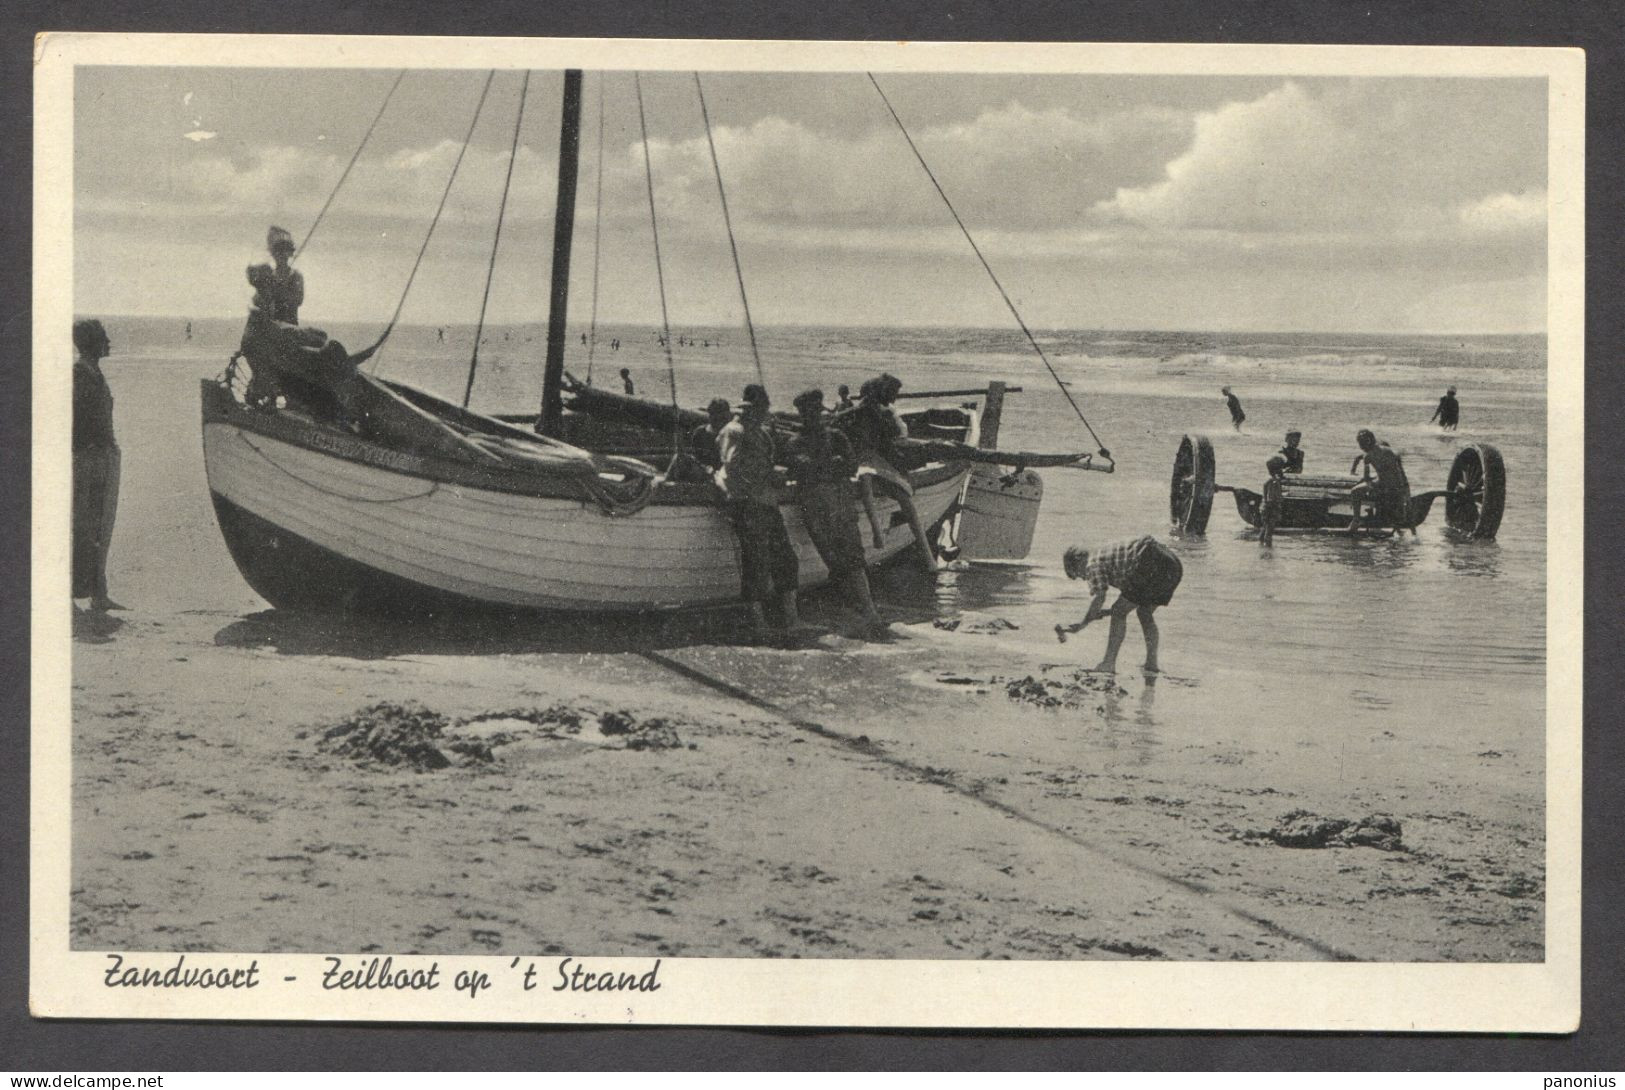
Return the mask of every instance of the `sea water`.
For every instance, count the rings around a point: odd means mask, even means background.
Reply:
[[[931,580],[899,567],[875,578],[881,607],[906,620],[965,609],[993,613],[1020,626],[996,639],[961,637],[969,666],[996,677],[1005,658],[1091,666],[1105,645],[1105,621],[1057,646],[1052,625],[1081,616],[1089,591],[1061,573],[1062,549],[1152,533],[1180,555],[1186,574],[1172,604],[1157,612],[1164,677],[1150,684],[1137,673],[1142,641],[1134,620],[1119,662],[1127,695],[1107,702],[1108,734],[1079,732],[1077,745],[1115,748],[1123,760],[1167,760],[1193,741],[1222,735],[1235,747],[1235,768],[1212,767],[1211,775],[1270,778],[1275,765],[1357,797],[1362,784],[1427,794],[1430,785],[1472,775],[1487,796],[1537,797],[1544,766],[1546,463],[1546,357],[1543,337],[1084,331],[1040,331],[1037,341],[1118,466],[1114,474],[1044,469],[1045,495],[1031,555],[1023,562],[972,565]],[[743,384],[764,378],[778,408],[809,385],[827,393],[888,370],[912,390],[981,387],[994,378],[1023,388],[1005,402],[1001,448],[1089,452],[1097,445],[1020,331],[969,329],[759,329],[755,355],[744,329],[674,329],[670,361],[652,326],[599,327],[590,346],[572,325],[566,369],[616,392],[624,366],[643,396],[698,409],[716,395],[737,402]],[[191,557],[185,579],[169,583],[172,607],[245,611],[259,607],[231,564],[209,514],[197,433],[196,377],[222,368],[241,330],[239,321],[197,320],[188,341],[183,318],[108,319],[116,354],[106,368],[118,402],[126,490],[110,570],[115,588],[167,546]],[[1383,539],[1283,533],[1265,550],[1221,492],[1204,537],[1179,538],[1169,530],[1168,495],[1174,452],[1185,434],[1207,434],[1215,446],[1218,482],[1257,490],[1288,427],[1302,431],[1307,473],[1345,473],[1357,451],[1354,432],[1367,426],[1402,455],[1415,492],[1443,487],[1453,457],[1472,442],[1493,443],[1507,467],[1507,506],[1497,541],[1465,542],[1445,533],[1442,500],[1416,534]],[[470,407],[487,412],[536,412],[545,342],[542,325],[488,326],[480,339]],[[375,360],[375,371],[460,401],[476,348],[472,326],[401,326]],[[1439,396],[1452,384],[1460,390],[1461,429],[1446,435],[1427,422]],[[354,350],[373,341],[379,325],[333,323],[328,330]],[[1230,385],[1248,416],[1235,432],[1219,387]],[[162,384],[161,399],[126,398],[137,384]]]

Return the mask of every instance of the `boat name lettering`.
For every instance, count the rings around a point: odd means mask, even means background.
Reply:
[[[418,468],[418,459],[385,448],[367,447],[346,438],[314,433],[304,437],[309,446],[349,459],[364,459],[370,463],[381,464],[396,469],[408,471]]]

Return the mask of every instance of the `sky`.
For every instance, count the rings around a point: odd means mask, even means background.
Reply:
[[[1040,328],[1469,333],[1543,332],[1546,283],[1546,90],[1544,80],[1479,78],[882,74],[880,84],[1029,325]],[[395,309],[460,150],[468,148],[403,310],[403,322],[473,323],[484,296],[516,121],[520,137],[488,301],[491,322],[545,321],[551,260],[562,73],[532,72],[520,118],[522,72],[498,72],[469,138],[485,72],[409,70],[379,117],[395,71],[80,67],[75,83],[74,256],[76,313],[203,317],[242,314],[251,295],[243,267],[264,258],[264,232],[274,222],[303,240],[329,196],[333,202],[296,262],[307,280],[306,321],[385,321]],[[702,85],[753,319],[759,324],[1006,326],[1010,314],[865,75],[705,73]],[[648,173],[672,326],[737,324],[743,314],[694,76],[688,73],[586,73],[569,317],[585,324],[597,295],[598,321],[660,324]],[[343,187],[334,188],[376,115],[379,123]],[[648,166],[638,117],[641,88]]]

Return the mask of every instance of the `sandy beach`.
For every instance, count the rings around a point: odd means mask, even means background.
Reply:
[[[1541,949],[1542,856],[1539,806],[1496,822],[1476,819],[1470,778],[1420,804],[1400,795],[1359,790],[1327,814],[1323,794],[1250,778],[1247,755],[1219,737],[1148,761],[1136,710],[1177,679],[1046,687],[1059,708],[1012,701],[998,635],[906,624],[892,643],[865,647],[832,635],[806,651],[700,645],[615,654],[513,650],[472,656],[385,646],[373,631],[194,613],[158,622],[134,617],[108,642],[76,649],[73,937],[76,948],[812,957],[1525,960]],[[380,701],[415,702],[458,723],[444,733],[448,767],[426,771],[324,751],[323,730]],[[1364,845],[1290,848],[1268,838],[1293,810],[1351,819],[1390,814],[1403,828],[1396,850]],[[673,732],[647,749],[602,728],[606,711],[665,722]],[[492,738],[491,723],[508,732],[482,761],[449,750],[453,738]],[[522,715],[562,707],[580,716],[526,729]],[[1037,662],[1021,677],[1067,678]]]

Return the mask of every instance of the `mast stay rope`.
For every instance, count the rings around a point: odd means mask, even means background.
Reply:
[[[765,389],[767,382],[756,339],[743,277],[741,265],[714,141],[707,107],[699,72],[694,71],[694,78],[718,190],[720,203],[727,232],[744,314],[744,319],[754,362],[759,381]]]
[[[454,182],[485,104],[495,73],[494,69],[488,72],[471,121],[448,178],[437,208],[428,228],[392,317],[375,343],[360,353],[353,355],[350,359],[360,362],[365,361],[380,349],[391,334],[400,317],[411,288],[444,209]]]
[[[654,253],[662,317],[663,345],[667,363],[672,408],[678,408],[675,366],[672,345],[654,196],[651,161],[640,75],[633,72],[646,173],[648,201],[650,211]],[[679,415],[673,412],[674,448],[680,448],[680,430]]]
[[[490,290],[494,272],[517,151],[530,79],[530,72],[526,70],[520,91],[509,159],[497,216],[493,242],[478,322],[476,328],[469,370],[462,402],[464,408],[468,407],[478,365],[479,348],[486,316]]]
[[[1067,387],[1054,368],[995,273],[912,138],[904,124],[872,73],[865,72],[867,76],[922,167],[1019,326],[1048,372],[1098,447],[1100,455],[1109,460],[1111,456]]]
[[[378,111],[352,156],[297,249],[294,256],[303,252],[347,179],[387,108],[388,104],[405,75],[404,69],[397,74]]]
[[[594,224],[592,299],[588,336],[588,354],[586,372],[586,385],[591,386],[596,343],[596,324],[598,309],[600,270],[604,143],[605,91],[606,75],[600,74],[596,78],[598,94],[598,128],[596,162],[596,195]]]

